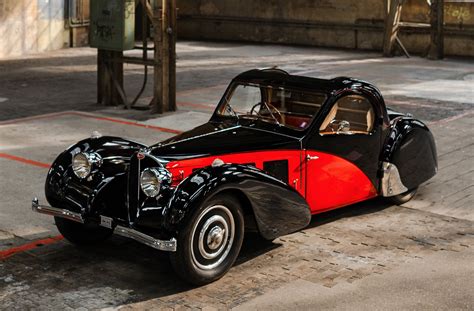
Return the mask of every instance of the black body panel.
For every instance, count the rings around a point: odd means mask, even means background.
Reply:
[[[403,185],[409,189],[415,188],[435,175],[438,168],[436,147],[433,135],[425,124],[418,120],[408,117],[398,117],[392,121],[392,125],[390,133],[385,142],[382,156],[384,161],[392,163],[397,166]]]
[[[298,138],[286,135],[276,131],[274,124],[267,124],[261,125],[259,121],[240,120],[238,124],[234,122],[222,122],[217,124],[213,122],[209,122],[191,130],[151,147],[151,154],[167,161],[188,159],[198,157],[203,157],[212,155],[227,154],[239,152],[262,150],[290,149],[297,150],[302,149]]]
[[[264,238],[271,240],[279,236],[293,232],[303,228],[309,224],[311,217],[310,210],[304,198],[296,191],[278,179],[274,178],[251,166],[235,165],[229,164],[218,167],[207,167],[191,175],[179,185],[164,212],[164,227],[171,232],[178,231],[188,222],[193,215],[194,209],[207,198],[222,191],[237,191],[245,196],[252,207],[259,231]]]
[[[139,150],[147,146],[117,137],[102,137],[95,139],[86,139],[72,146],[57,157],[47,175],[45,186],[46,198],[51,206],[65,208],[78,213],[99,214],[107,215],[124,221],[128,218],[126,212],[127,172],[131,156]],[[91,178],[80,180],[72,171],[71,165],[73,155],[84,151],[97,153],[103,158],[103,164],[92,172]]]
[[[268,161],[263,163],[263,165],[264,171],[288,184],[289,180],[288,167],[288,160],[277,160],[275,161]]]

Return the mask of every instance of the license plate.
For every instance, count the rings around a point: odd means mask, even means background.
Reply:
[[[107,228],[112,229],[113,219],[109,217],[104,216],[100,216],[100,225]]]

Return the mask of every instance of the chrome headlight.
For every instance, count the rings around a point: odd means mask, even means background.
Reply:
[[[89,176],[91,172],[94,164],[100,166],[102,163],[102,158],[96,153],[91,153],[84,152],[76,154],[73,158],[72,163],[72,168],[76,176],[83,179]]]
[[[142,172],[141,176],[140,185],[143,192],[149,197],[154,197],[158,196],[160,192],[163,185],[169,185],[171,178],[171,173],[163,168],[147,168]]]

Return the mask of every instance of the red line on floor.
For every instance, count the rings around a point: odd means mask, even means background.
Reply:
[[[59,241],[64,239],[62,235],[57,236],[34,241],[20,246],[0,251],[0,260],[3,260],[16,254],[19,253],[34,249],[45,245],[53,244]]]
[[[474,110],[470,110],[461,114],[450,117],[436,121],[428,122],[429,125],[436,125],[450,122],[474,114]]]
[[[69,112],[69,114],[76,115],[97,120],[106,121],[122,124],[127,125],[134,126],[151,129],[155,130],[169,133],[178,134],[182,133],[182,131],[166,128],[150,125],[140,123],[131,121],[122,120],[109,117],[104,117],[92,115],[85,113],[79,112],[73,111],[75,112]]]
[[[211,111],[213,111],[215,110],[215,106],[214,105],[212,106],[205,103],[199,103],[183,102],[181,101],[176,103],[178,104],[176,105],[181,106],[185,106],[199,108]]]
[[[150,125],[148,125],[136,122],[118,119],[113,118],[109,117],[104,117],[77,111],[65,111],[67,112],[54,113],[37,116],[17,119],[5,121],[1,121],[0,125],[6,125],[40,119],[51,118],[67,115],[74,115],[94,119],[96,120],[112,122],[127,125],[141,127],[174,134],[178,134],[182,133],[182,131]]]
[[[391,100],[385,100],[386,104],[389,105],[393,104],[393,105],[412,106],[417,107],[421,107],[437,109],[447,110],[451,110],[453,109],[449,107],[445,107],[438,105],[434,105],[415,103],[405,101]]]
[[[175,94],[178,96],[185,96],[191,94],[198,93],[210,90],[210,89],[221,88],[225,90],[227,88],[228,84],[219,84],[221,85],[216,85],[212,86],[199,88],[186,90],[180,91]]]
[[[3,121],[0,121],[0,125],[6,125],[19,123],[28,121],[42,119],[53,118],[69,114],[71,113],[68,111],[64,112],[51,113],[42,115],[20,118]]]
[[[0,153],[0,158],[8,159],[26,164],[43,168],[50,168],[50,164],[40,162],[24,158],[8,154],[4,153]]]
[[[216,105],[215,104],[203,103],[195,103],[183,101],[178,101],[177,104],[178,107],[184,106],[185,107],[191,107],[203,109],[211,111],[214,111],[216,107]],[[146,97],[149,98],[150,100],[154,97]]]

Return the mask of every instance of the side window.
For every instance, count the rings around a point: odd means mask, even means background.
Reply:
[[[364,97],[356,95],[349,95],[340,99],[335,103],[320,127],[320,135],[331,135],[344,134],[348,135],[355,134],[369,134],[372,130],[374,126],[375,115],[372,104]]]

